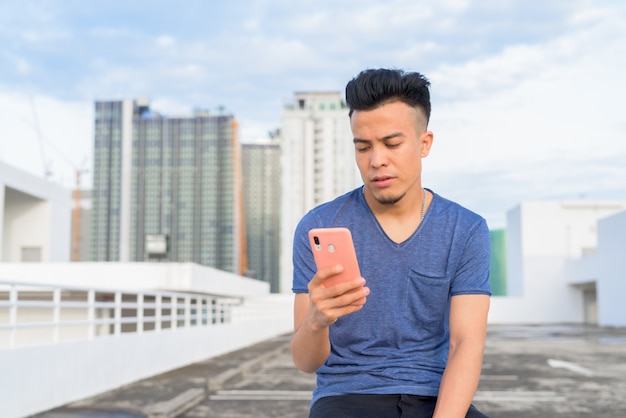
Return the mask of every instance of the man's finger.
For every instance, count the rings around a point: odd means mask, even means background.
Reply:
[[[340,265],[336,265],[330,267],[318,270],[310,282],[310,285],[315,286],[323,285],[322,284],[325,280],[342,272],[344,268]]]

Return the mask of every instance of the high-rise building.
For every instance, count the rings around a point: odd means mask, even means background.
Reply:
[[[281,292],[287,292],[291,289],[292,271],[292,244],[295,227],[302,216],[316,205],[332,199],[358,186],[361,182],[354,160],[354,148],[348,115],[348,110],[339,92],[296,92],[292,103],[285,105],[282,112],[281,131],[282,198],[281,219]]]
[[[240,181],[240,157],[236,122],[232,115],[213,116],[199,110],[192,117],[167,117],[151,112],[147,100],[127,100],[123,101],[101,101],[95,103],[95,123],[92,233],[92,261],[146,261],[151,260],[185,262],[193,262],[241,274],[246,255],[240,248],[241,219],[242,213],[238,185]]]
[[[82,190],[78,188],[72,191],[71,227],[71,261],[90,261],[91,231],[91,190]]]
[[[280,241],[279,233],[280,219],[280,147],[278,142],[263,144],[242,144],[242,160],[244,204],[247,255],[248,265],[248,275],[257,279],[269,282],[271,291],[275,293],[280,292],[279,273]]]

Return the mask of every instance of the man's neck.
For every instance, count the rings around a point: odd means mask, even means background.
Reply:
[[[378,202],[372,195],[365,190],[364,195],[366,202],[379,223],[385,232],[394,242],[399,243],[403,242],[411,236],[418,228],[422,220],[422,209],[424,201],[424,197],[426,197],[426,204],[423,211],[425,213],[432,198],[429,192],[420,188],[421,193],[415,193],[403,196],[398,202],[391,204],[386,204]]]

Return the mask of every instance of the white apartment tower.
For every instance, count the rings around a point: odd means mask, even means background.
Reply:
[[[293,234],[298,221],[308,211],[317,205],[330,200],[362,184],[354,159],[354,149],[347,108],[340,92],[300,92],[295,94],[293,101],[285,105],[282,112],[281,131],[282,198],[281,217],[281,229],[280,292],[289,293],[292,285],[292,256]]]

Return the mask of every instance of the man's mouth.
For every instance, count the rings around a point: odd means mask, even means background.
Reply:
[[[371,179],[371,182],[378,187],[385,187],[389,185],[390,185],[393,180],[393,177],[387,176],[376,176]]]

